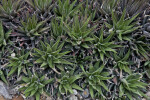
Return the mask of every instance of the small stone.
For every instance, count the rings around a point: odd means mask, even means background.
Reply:
[[[2,96],[0,95],[0,100],[7,100]]]
[[[12,52],[11,57],[15,57],[15,53],[13,53]]]
[[[78,100],[78,99],[75,95],[71,95],[69,99],[70,100]]]
[[[77,90],[73,89],[74,96],[75,95],[79,94],[78,93]]]
[[[148,30],[150,33],[150,24],[147,28],[147,32]]]
[[[89,95],[89,90],[87,89],[86,88],[84,92],[83,90],[82,96],[85,98],[87,98]]]
[[[0,96],[1,94],[4,98],[8,99],[12,99],[12,97],[9,93],[5,84],[1,81],[0,82]]]
[[[24,100],[24,98],[20,95],[21,96],[16,95],[15,98],[14,96],[12,100]]]
[[[150,91],[145,94],[150,98]]]

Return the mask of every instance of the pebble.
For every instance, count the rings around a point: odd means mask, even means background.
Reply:
[[[24,98],[20,95],[21,96],[17,96],[13,97],[13,99],[11,100],[24,100]]]
[[[11,57],[15,57],[15,53],[13,53],[12,52]]]
[[[77,90],[73,89],[74,96],[75,95],[79,94],[78,93]]]
[[[89,97],[89,90],[87,89],[85,89],[82,94],[83,97],[85,98]]]
[[[73,94],[72,94],[69,99],[70,100],[78,100],[78,97]]]
[[[150,98],[150,91],[145,94]]]
[[[12,97],[9,93],[5,84],[5,82],[4,84],[1,80],[0,82],[0,95],[7,99],[12,99]]]

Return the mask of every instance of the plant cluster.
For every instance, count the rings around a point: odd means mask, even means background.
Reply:
[[[133,2],[129,0],[1,0],[0,5],[0,79],[8,85],[13,84],[13,86],[19,86],[18,91],[27,97],[35,97],[36,100],[40,100],[40,96],[49,96],[55,100],[60,99],[66,100],[69,97],[74,94],[81,94],[88,90],[90,95],[82,97],[90,99],[113,100],[142,100],[142,98],[150,99],[145,95],[150,85],[150,27],[148,14],[150,6],[141,6],[140,2],[144,1],[144,4],[150,5],[147,0],[132,0]],[[129,3],[133,5],[133,7],[129,7]],[[18,79],[13,79],[14,76]],[[144,10],[140,13],[141,9]],[[142,22],[141,19],[145,19]]]

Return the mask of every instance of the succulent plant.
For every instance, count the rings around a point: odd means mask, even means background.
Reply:
[[[83,73],[85,80],[84,86],[88,86],[90,93],[90,94],[92,98],[96,98],[96,94],[99,98],[99,96],[103,96],[105,99],[105,97],[102,91],[103,91],[103,89],[107,91],[109,91],[107,86],[104,81],[106,81],[112,78],[113,77],[107,77],[109,76],[109,72],[103,72],[104,67],[103,63],[102,65],[100,65],[100,61],[99,61],[95,63],[93,67],[92,63],[90,66],[89,64],[89,69],[86,71],[83,66],[83,65],[80,66],[83,72]]]
[[[67,64],[71,65],[72,63],[64,59],[63,56],[64,56],[70,52],[71,51],[68,51],[62,52],[62,47],[64,46],[64,42],[59,45],[61,39],[59,37],[55,43],[54,44],[51,40],[50,44],[46,43],[41,42],[43,41],[39,42],[41,43],[41,49],[36,49],[38,48],[33,49],[38,53],[33,53],[33,54],[36,58],[37,60],[34,62],[41,64],[40,67],[47,67],[45,68],[49,67],[53,69],[56,73],[61,74],[55,69],[57,68],[62,70],[63,68],[62,64],[63,66],[63,64]]]
[[[105,56],[110,57],[109,51],[110,52],[116,53],[116,52],[114,48],[119,47],[121,46],[114,44],[114,42],[110,42],[110,41],[114,34],[113,32],[108,36],[104,39],[104,34],[103,30],[104,32],[103,27],[100,32],[100,33],[98,38],[95,34],[94,36],[96,38],[94,40],[94,44],[95,50],[93,51],[97,54],[95,55],[100,57],[103,62],[104,60],[104,58]]]
[[[122,49],[119,54],[120,55],[114,54],[115,66],[114,67],[121,69],[119,70],[124,70],[126,72],[130,74],[132,73],[130,68],[129,67],[130,64],[128,60],[130,55],[130,48],[126,54],[123,54],[124,51]]]
[[[59,37],[63,37],[66,33],[63,28],[64,26],[63,25],[63,21],[59,21],[58,19],[53,19],[51,23],[51,35],[55,38]]]
[[[11,20],[15,17],[16,17],[18,12],[21,11],[22,8],[21,7],[23,3],[23,1],[19,0],[7,0],[7,3],[6,0],[1,0],[0,11],[0,18],[2,18],[2,20],[6,21],[10,21]]]
[[[90,27],[92,28],[88,27],[89,20],[90,22],[90,17],[88,18],[79,19],[78,16],[75,16],[73,20],[73,22],[70,26],[70,24],[63,23],[65,24],[64,27],[66,29],[64,29],[67,33],[69,37],[66,39],[66,40],[69,44],[70,42],[73,47],[78,46],[79,48],[83,47],[81,48],[90,48],[91,41],[92,41],[95,39],[91,37],[92,33],[93,33],[95,28],[96,28],[96,26]]]
[[[44,26],[48,19],[46,19],[43,21],[38,21],[38,19],[36,15],[34,13],[31,17],[28,13],[26,16],[26,20],[21,20],[21,26],[19,26],[18,30],[19,32],[24,34],[25,36],[32,37],[39,36],[49,29],[49,27],[46,27]]]
[[[92,1],[86,0],[87,1],[82,4],[84,5],[80,7],[81,11],[79,12],[81,16],[84,16],[91,17],[91,19],[90,17],[91,21],[95,21],[96,18],[97,20],[96,16],[97,8],[96,7],[96,3],[95,5],[96,1]]]
[[[77,2],[77,0],[74,0],[71,4],[71,1],[69,0],[61,0],[63,1],[59,0],[58,1],[58,6],[55,10],[55,12],[58,17],[63,17],[64,19],[65,20],[66,20],[71,17],[75,16],[78,12],[80,7],[81,7],[82,3],[76,6],[75,5]]]
[[[0,22],[0,47],[8,45],[7,44],[8,41],[9,43],[9,38],[11,31],[9,31],[5,33],[2,25],[2,22]]]
[[[119,88],[119,97],[124,97],[124,96],[130,100],[135,100],[132,98],[138,99],[138,97],[143,97],[143,95],[146,99],[147,97],[142,91],[142,89],[146,89],[147,84],[143,82],[141,82],[141,75],[136,73],[133,74],[129,75],[124,78],[121,79],[121,82]]]
[[[148,41],[144,35],[137,34],[137,36],[135,33],[135,35],[132,40],[132,42],[131,40],[129,45],[131,49],[132,48],[133,51],[136,51],[134,52],[142,58],[142,56],[147,59],[149,59],[149,54],[150,50],[149,52],[150,48],[150,43],[149,45]]]
[[[117,8],[117,4],[119,3],[119,0],[102,0],[98,2],[102,3],[100,5],[99,11],[104,15],[107,14],[111,14],[111,12]]]
[[[111,32],[114,32],[117,37],[120,41],[124,40],[128,40],[129,42],[130,39],[127,35],[132,33],[134,31],[138,29],[138,28],[140,28],[135,26],[137,22],[132,23],[134,22],[132,21],[136,19],[135,18],[139,15],[138,14],[133,17],[128,19],[129,18],[125,19],[126,12],[125,8],[120,19],[118,20],[116,15],[115,14],[113,10],[112,13],[112,20],[113,24],[112,25],[107,23],[104,24],[109,28],[110,33]]]
[[[150,33],[150,0],[0,0],[0,80],[12,87],[16,89],[20,88],[18,93],[23,94],[28,98],[33,97],[37,100],[42,99],[42,100],[51,99],[57,100],[60,99],[65,100],[77,98],[82,99],[118,100],[141,100],[147,96],[143,95],[148,92],[150,76]]]
[[[144,64],[144,68],[146,72],[146,74],[148,77],[149,79],[150,77],[150,61],[146,61]]]
[[[46,79],[44,74],[43,76],[42,74],[41,78],[39,73],[39,75],[36,73],[32,74],[30,71],[30,75],[28,72],[28,77],[23,76],[22,79],[23,83],[22,81],[22,86],[19,90],[23,92],[23,93],[26,97],[30,97],[35,96],[36,100],[40,100],[40,95],[44,93],[47,83],[48,84],[52,83],[54,79],[53,78],[49,79]]]
[[[2,81],[4,81],[8,86],[8,83],[4,75],[4,73],[1,69],[0,72],[0,77]]]
[[[52,10],[53,5],[52,4],[52,0],[26,0],[28,4],[29,4],[36,10],[41,13],[45,13],[46,11],[50,13],[51,8]]]
[[[7,66],[12,68],[11,69],[9,73],[8,72],[8,76],[10,76],[16,72],[17,70],[18,77],[22,71],[26,74],[27,74],[26,69],[27,68],[31,66],[33,66],[33,65],[29,59],[30,52],[25,53],[24,50],[19,54],[18,54],[15,56],[10,56],[9,63]]]
[[[62,78],[57,79],[58,83],[59,83],[59,87],[57,88],[59,88],[59,92],[62,94],[66,94],[70,93],[73,94],[73,92],[74,94],[73,89],[76,89],[82,91],[84,90],[76,84],[75,81],[79,80],[81,78],[81,74],[76,75],[72,75],[72,73],[66,73],[62,72],[61,77]]]

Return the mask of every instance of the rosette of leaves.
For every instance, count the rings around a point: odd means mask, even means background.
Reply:
[[[7,66],[11,68],[10,73],[9,71],[8,76],[10,76],[16,72],[18,73],[18,77],[22,71],[26,74],[27,74],[26,69],[27,68],[31,66],[33,66],[33,65],[29,59],[30,53],[30,52],[25,53],[24,50],[23,51],[22,50],[20,54],[15,54],[17,55],[13,57],[11,56],[10,55],[9,64]]]
[[[138,14],[134,16],[131,18],[129,18],[125,19],[126,12],[125,8],[119,20],[118,19],[115,13],[114,12],[113,10],[112,13],[112,24],[108,24],[107,22],[105,23],[106,27],[108,27],[110,32],[114,32],[117,37],[120,41],[124,40],[128,40],[129,42],[130,39],[128,35],[131,35],[131,33],[139,28],[140,27],[137,27],[135,26],[137,22],[133,22],[138,15]]]
[[[149,79],[150,77],[150,61],[146,61],[144,64],[144,70],[146,71],[146,75],[147,75]]]
[[[101,13],[101,14],[106,15],[107,14],[111,14],[111,12],[117,8],[117,4],[119,3],[119,0],[103,0],[99,1],[101,4],[99,10]]]
[[[21,11],[22,8],[21,7],[23,3],[23,1],[19,0],[6,0],[8,1],[4,0],[1,0],[0,11],[0,18],[2,18],[2,20],[6,21],[11,20],[15,17],[16,17],[18,12]]]
[[[75,63],[79,65],[87,64],[88,63],[92,61],[90,60],[94,61],[93,60],[92,56],[88,53],[86,53],[88,52],[84,50],[80,50],[76,53],[75,54],[74,56],[73,56],[75,60]]]
[[[99,36],[98,38],[95,34],[94,37],[95,37],[94,44],[94,49],[95,47],[94,53],[96,53],[97,58],[99,56],[103,62],[104,60],[104,58],[105,56],[110,57],[110,53],[109,55],[110,52],[116,53],[115,49],[113,48],[120,47],[120,45],[116,45],[113,40],[112,42],[110,41],[114,34],[115,33],[112,33],[104,39],[104,34],[103,30],[104,32],[103,28],[103,26],[100,32]]]
[[[129,75],[124,78],[121,79],[121,82],[119,88],[119,97],[125,97],[129,99],[130,100],[135,100],[132,98],[138,99],[136,100],[140,99],[137,97],[143,97],[143,95],[146,99],[147,97],[143,92],[143,90],[147,90],[146,89],[147,84],[143,82],[141,82],[141,75],[136,73]]]
[[[1,69],[0,71],[0,79],[6,83],[8,86],[8,83],[4,75],[4,73]]]
[[[47,21],[47,19],[43,20],[44,21],[39,21],[36,15],[34,13],[31,17],[27,12],[26,18],[23,22],[23,20],[21,20],[21,26],[19,26],[18,30],[19,32],[24,34],[25,36],[32,37],[39,36],[43,33],[47,31],[49,28],[50,27],[46,27],[45,24]]]
[[[66,33],[63,28],[63,21],[62,20],[60,21],[57,19],[53,19],[51,23],[51,33],[54,38],[61,37],[63,37]]]
[[[103,63],[102,65],[100,65],[100,61],[97,61],[94,65],[94,67],[91,63],[89,66],[89,68],[86,72],[82,64],[81,66],[80,66],[83,71],[83,76],[85,79],[83,86],[85,87],[86,85],[89,89],[89,91],[92,98],[94,98],[102,96],[104,99],[105,97],[103,93],[104,90],[109,91],[107,86],[105,82],[103,81],[106,81],[112,78],[113,77],[107,77],[110,75],[109,72],[103,72],[104,67]]]
[[[10,41],[8,40],[10,35],[11,31],[9,31],[5,33],[2,25],[2,22],[0,22],[0,47],[5,46],[8,44],[6,43]]]
[[[93,33],[95,28],[96,28],[96,26],[90,27],[88,27],[88,24],[90,20],[90,16],[89,18],[84,17],[83,19],[79,19],[78,16],[76,16],[73,18],[73,22],[72,24],[68,24],[64,23],[65,25],[64,24],[64,29],[67,33],[68,34],[68,38],[66,40],[69,44],[70,42],[73,47],[84,48],[90,48],[91,42],[95,39],[91,37],[92,33]]]
[[[84,90],[74,82],[78,80],[81,78],[81,74],[73,75],[74,71],[73,73],[74,69],[73,71],[65,73],[66,72],[62,72],[61,75],[62,76],[58,79],[57,80],[59,84],[58,90],[59,88],[59,93],[63,95],[66,94],[70,93],[71,94],[75,93],[73,91],[73,89],[76,89],[82,91]]]
[[[149,59],[150,45],[148,42],[147,38],[143,35],[139,34],[140,35],[135,35],[131,41],[129,42],[130,48],[132,48],[133,51],[135,51],[135,53],[141,57],[143,56],[144,58]]]
[[[23,93],[26,97],[30,97],[35,96],[36,100],[40,100],[40,95],[44,93],[45,91],[46,93],[46,89],[45,89],[47,84],[48,84],[52,83],[54,79],[53,78],[49,79],[46,79],[45,75],[44,75],[39,74],[39,75],[35,73],[33,75],[30,71],[30,74],[28,71],[28,77],[23,76],[22,79],[22,84],[20,84],[24,87],[22,87],[18,90],[23,92]],[[39,76],[41,75],[41,77]]]
[[[59,38],[55,41],[57,42],[50,41],[50,44],[46,43],[48,42],[43,43],[41,40],[40,44],[41,43],[40,47],[41,45],[41,49],[36,49],[38,48],[33,49],[37,52],[32,54],[36,57],[37,60],[34,62],[41,64],[40,67],[45,67],[45,68],[49,67],[53,69],[56,73],[61,74],[55,69],[57,68],[63,71],[64,69],[62,65],[65,64],[72,65],[72,63],[64,59],[64,56],[70,52],[71,51],[68,51],[62,52],[62,47],[64,46],[64,42],[60,44],[60,40],[62,39]]]
[[[52,4],[52,0],[26,0],[28,4],[32,6],[34,9],[35,10],[36,10],[41,13],[44,14],[46,12],[50,12],[51,8],[52,10],[53,5]]]
[[[54,6],[54,4],[52,2],[54,1],[50,0],[26,0],[27,2],[34,10],[39,19],[46,20],[44,19],[49,18],[49,20],[52,16],[52,14],[53,10],[52,10]]]
[[[82,5],[82,3],[79,4],[75,6],[75,5],[77,2],[77,0],[75,0],[72,2],[69,0],[61,0],[63,1],[59,0],[58,1],[58,5],[56,9],[55,10],[56,15],[59,17],[64,18],[64,20],[68,20],[67,19],[74,16],[78,13],[79,9]]]
[[[120,50],[120,53],[117,55],[115,52],[114,54],[115,66],[114,67],[118,68],[122,71],[123,70],[128,73],[131,74],[132,73],[130,67],[129,69],[129,65],[131,65],[131,62],[128,61],[130,54],[130,48],[126,54],[124,54],[124,49]]]
[[[96,17],[97,9],[96,5],[96,1],[91,1],[87,0],[85,1],[87,2],[83,3],[83,7],[82,5],[80,9],[82,10],[79,12],[81,16],[87,16],[92,18],[89,20],[94,21],[95,21]]]

